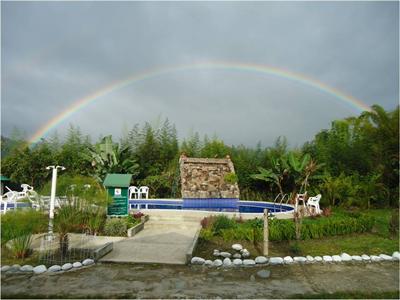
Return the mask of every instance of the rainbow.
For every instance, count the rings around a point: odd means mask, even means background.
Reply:
[[[259,65],[246,63],[232,62],[208,62],[202,62],[176,66],[173,66],[146,71],[132,76],[122,80],[116,81],[84,97],[77,100],[69,107],[54,117],[33,134],[29,141],[31,143],[36,143],[50,131],[76,112],[83,109],[90,104],[100,98],[115,91],[123,88],[129,85],[171,73],[182,71],[210,69],[218,69],[230,71],[234,71],[249,72],[275,76],[297,82],[318,90],[331,96],[335,99],[340,100],[358,112],[369,111],[372,109],[360,100],[353,97],[323,83],[315,79],[308,77],[303,74],[293,72],[285,69],[264,65]]]

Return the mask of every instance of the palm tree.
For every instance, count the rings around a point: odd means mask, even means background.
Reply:
[[[106,205],[110,202],[110,197],[103,187],[95,179],[78,175],[73,177],[65,175],[58,178],[58,194],[67,196],[67,200],[56,212],[54,226],[59,238],[59,246],[62,257],[66,256],[69,246],[69,238],[68,234],[71,232],[84,232],[88,230],[94,234],[98,229],[99,223],[101,223],[101,218],[106,219],[104,213]],[[43,191],[49,190],[50,183],[44,187]]]

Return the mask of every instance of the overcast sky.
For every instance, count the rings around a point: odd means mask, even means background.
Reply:
[[[146,3],[142,2],[3,2],[1,4],[1,61],[2,65],[1,114],[2,135],[8,135],[15,126],[25,131],[28,137],[78,100],[115,82],[153,69],[211,61],[225,61],[270,66],[302,74],[355,97],[368,105],[379,104],[386,109],[393,109],[399,102],[399,7],[397,2],[302,2],[298,3],[284,2],[191,2]],[[357,115],[358,111],[341,100],[307,85],[280,77],[244,71],[207,68],[170,72],[138,82],[107,94],[72,115],[57,126],[57,131],[63,134],[70,123],[80,126],[83,132],[91,135],[96,139],[101,134],[112,134],[119,138],[124,128],[147,121],[154,122],[161,116],[175,123],[181,138],[194,131],[211,136],[215,134],[229,144],[242,144],[253,146],[260,140],[264,146],[271,145],[278,135],[285,135],[292,146],[300,145],[324,128],[329,128],[331,120]]]

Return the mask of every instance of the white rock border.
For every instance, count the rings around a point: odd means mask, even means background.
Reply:
[[[342,253],[339,255],[329,255],[315,256],[315,257],[308,255],[304,257],[296,257],[292,258],[291,256],[281,257],[272,257],[258,256],[256,260],[248,259],[243,260],[239,259],[235,259],[231,262],[234,264],[229,264],[229,267],[257,266],[275,265],[294,264],[316,264],[314,263],[326,264],[345,263],[349,262],[364,263],[388,261],[392,262],[396,261],[400,261],[400,251],[395,251],[391,256],[386,254],[372,255],[368,255],[364,254],[360,255],[350,255],[346,253]],[[195,257],[190,265],[203,265],[209,267],[228,267],[227,265],[222,263],[221,259],[216,259],[213,261],[204,259],[200,257]],[[258,263],[262,261],[264,263]],[[203,262],[207,261],[207,263]]]
[[[55,274],[61,274],[67,272],[85,268],[94,265],[95,261],[91,258],[86,258],[80,262],[68,263],[64,263],[62,266],[58,265],[53,265],[48,268],[44,265],[30,266],[32,265],[25,265],[21,267],[17,270],[15,270],[15,267],[7,265],[1,266],[1,273],[16,274],[21,274],[21,273],[37,275],[44,274],[54,275]]]

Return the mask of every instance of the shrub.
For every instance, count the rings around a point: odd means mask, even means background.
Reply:
[[[136,212],[135,212],[129,216],[133,216],[133,218],[137,219],[141,219],[142,215],[143,217],[144,215],[142,212],[138,211]]]
[[[232,173],[229,173],[225,174],[224,179],[225,182],[229,184],[234,184],[238,182],[238,178],[236,174],[231,172]]]
[[[200,238],[204,239],[205,240],[211,240],[214,235],[214,233],[211,228],[204,228],[206,229],[202,229],[200,233]]]
[[[139,218],[145,214],[140,213],[141,215],[140,214],[138,218],[134,217],[136,216],[129,215],[125,218],[124,218],[127,224],[128,229],[129,228],[132,227],[137,224],[140,223],[141,219]]]
[[[1,217],[1,241],[2,245],[15,238],[21,236],[38,233],[46,231],[48,223],[47,215],[43,214],[43,212],[37,211],[30,209],[25,210],[21,210],[11,211]]]
[[[296,241],[294,244],[290,245],[290,251],[294,256],[299,255],[300,255],[302,251],[301,252],[301,248],[298,242]]]
[[[237,224],[234,219],[232,219],[224,215],[220,215],[216,217],[215,218],[212,226],[215,234],[221,234],[221,231],[224,229],[229,229],[236,228]]]
[[[11,241],[11,253],[12,251],[14,257],[16,258],[20,258],[24,259],[26,257],[30,254],[31,250],[32,235],[30,233],[18,236]]]
[[[104,225],[106,218],[106,216],[105,209],[101,207],[97,207],[88,212],[88,215],[86,223],[87,228],[90,234],[95,235],[97,235],[102,229]]]
[[[352,213],[336,214],[330,217],[310,218],[304,219],[301,229],[301,239],[314,239],[338,235],[367,232],[371,231],[374,225],[374,217],[357,212]],[[206,226],[202,231],[204,235],[209,239],[214,235],[221,236],[226,241],[239,241],[244,240],[252,242],[263,241],[263,219],[257,219],[249,220],[243,223],[239,223],[233,224],[231,219],[224,216],[220,216],[215,218],[212,229]],[[269,240],[276,241],[295,240],[295,223],[291,220],[287,220],[269,219]],[[202,222],[203,225],[206,225],[205,217]]]
[[[203,229],[204,228],[209,228],[213,226],[213,222],[215,221],[215,217],[213,216],[207,216],[209,217],[204,217],[201,221],[200,223]]]
[[[334,215],[330,217],[325,217],[314,219],[304,219],[301,230],[301,239],[311,239],[354,233],[368,232],[372,230],[375,221],[373,217],[355,212],[357,213],[353,213],[338,215]],[[291,240],[295,239],[295,223],[291,220],[269,220],[269,240],[274,241]]]
[[[127,235],[128,223],[126,219],[122,218],[109,218],[108,220],[107,218],[104,228],[104,234],[108,236],[125,236]]]

